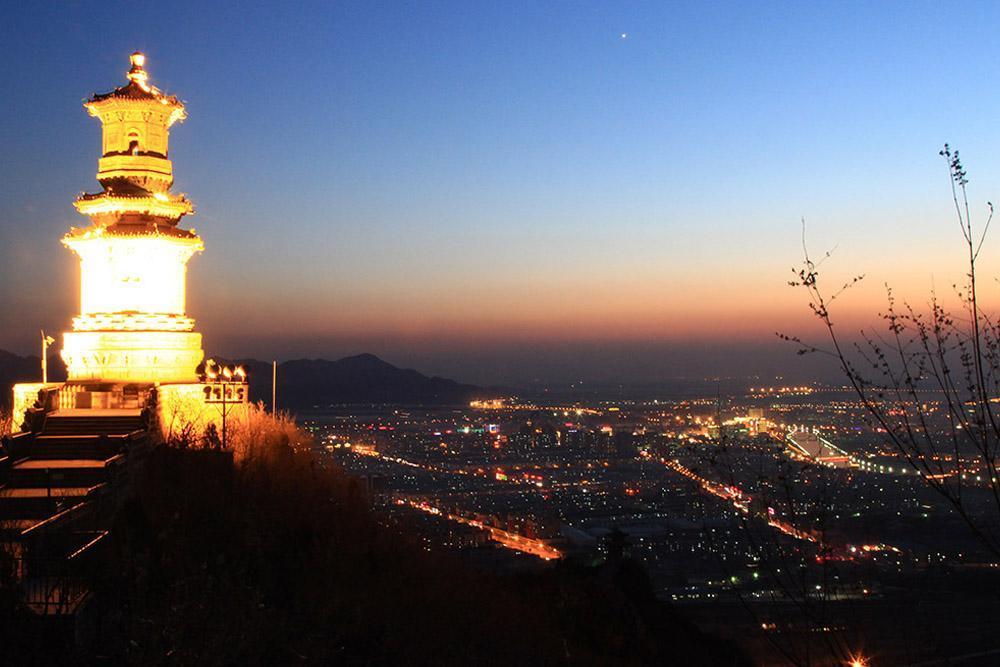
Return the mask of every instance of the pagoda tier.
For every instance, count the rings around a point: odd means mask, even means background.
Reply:
[[[169,193],[173,180],[172,164],[168,157],[169,127],[187,117],[184,106],[176,97],[167,95],[148,83],[144,54],[132,53],[127,84],[105,94],[94,94],[84,105],[88,112],[101,120],[103,138],[97,178],[104,188],[103,192],[83,195],[74,203],[80,213],[96,218],[95,223],[105,223],[109,215],[133,213],[160,217],[175,225],[182,216],[194,212],[191,203],[182,196]]]
[[[186,116],[182,102],[149,85],[143,54],[134,53],[127,84],[107,94],[94,95],[83,106],[102,122],[103,148],[97,175],[104,191],[80,196],[75,203],[77,210],[90,218],[90,226],[71,230],[62,240],[81,259],[80,314],[73,318],[72,331],[64,334],[62,354],[71,381],[192,382],[197,380],[196,368],[203,359],[200,334],[194,332],[194,321],[186,315],[186,262],[204,247],[196,232],[178,227],[181,217],[194,212],[191,203],[182,195],[170,193],[174,173],[168,155],[169,127]]]
[[[98,180],[105,186],[114,179],[127,179],[153,192],[165,192],[173,183],[172,165],[168,157],[169,128],[175,122],[186,118],[185,106],[175,97],[166,95],[148,83],[148,75],[144,68],[146,56],[137,52],[131,56],[131,68],[127,75],[129,83],[106,94],[95,94],[84,104],[89,113],[101,120],[103,129],[102,156],[99,161]]]

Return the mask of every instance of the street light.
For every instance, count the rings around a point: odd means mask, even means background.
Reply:
[[[227,416],[232,405],[245,403],[247,399],[247,378],[246,373],[242,366],[228,367],[217,364],[213,359],[208,359],[205,364],[204,378],[205,384],[204,391],[206,404],[215,404],[220,406],[222,421],[221,445],[223,449],[227,449]]]

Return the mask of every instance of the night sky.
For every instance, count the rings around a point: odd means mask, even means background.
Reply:
[[[872,3],[281,3],[255,9],[251,3],[38,3],[9,7],[0,26],[0,149],[0,349],[34,353],[38,328],[62,332],[77,309],[77,261],[58,241],[68,227],[87,223],[70,205],[80,191],[95,192],[101,125],[82,110],[83,97],[123,84],[130,51],[144,50],[153,84],[186,100],[189,118],[170,134],[175,187],[194,201],[197,215],[183,220],[204,238],[207,250],[189,265],[188,306],[210,354],[285,359],[373,352],[393,363],[480,384],[571,380],[639,382],[684,376],[778,372],[793,376],[813,372],[773,332],[815,333],[804,296],[785,285],[801,255],[801,219],[815,253],[837,248],[822,270],[832,283],[862,272],[866,281],[841,301],[838,322],[848,331],[877,320],[886,281],[918,305],[962,280],[961,248],[940,147],[947,140],[962,150],[975,207],[1000,195],[1000,59],[995,48],[1000,6],[995,4]],[[993,245],[987,243],[984,270],[996,276]]]

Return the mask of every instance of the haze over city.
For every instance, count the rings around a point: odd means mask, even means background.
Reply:
[[[875,322],[889,281],[900,295],[923,304],[932,286],[946,293],[963,275],[944,163],[936,153],[946,140],[962,149],[976,207],[1000,193],[996,116],[998,67],[991,34],[999,10],[988,2],[955,9],[930,3],[813,5],[513,3],[492,6],[455,2],[408,5],[357,3],[274,8],[181,2],[165,16],[160,7],[115,3],[32,4],[8,13],[1,31],[5,120],[0,126],[0,310],[5,314],[0,349],[37,354],[37,329],[62,330],[75,308],[75,290],[50,288],[78,280],[75,260],[56,239],[80,219],[68,202],[83,188],[92,189],[97,136],[78,101],[122,73],[122,54],[142,49],[157,85],[190,101],[190,117],[174,133],[175,188],[198,203],[190,223],[214,251],[190,263],[189,306],[211,346],[232,355],[283,359],[373,352],[397,364],[480,384],[568,381],[640,382],[687,376],[774,374],[803,377],[823,370],[774,338],[775,331],[808,335],[816,331],[803,295],[786,284],[801,256],[801,219],[815,254],[837,248],[824,270],[837,279],[864,272],[866,280],[843,301],[838,322],[846,330]]]

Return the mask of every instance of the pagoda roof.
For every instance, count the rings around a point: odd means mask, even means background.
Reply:
[[[150,197],[154,196],[152,191],[126,178],[118,177],[107,179],[101,183],[105,186],[104,192],[92,194],[85,194],[81,195],[80,199],[94,199],[109,194],[114,196],[127,197]]]
[[[107,93],[100,94],[95,93],[87,100],[87,104],[99,103],[109,99],[142,100],[156,101],[174,106],[183,106],[182,102],[174,96],[166,95],[156,88],[152,86],[143,87],[135,81],[130,82]]]
[[[139,52],[135,52],[130,57],[132,66],[127,75],[128,83],[107,93],[95,93],[85,102],[85,106],[97,105],[110,100],[135,101],[154,101],[183,110],[184,105],[176,96],[168,95],[148,83],[148,74],[144,68],[145,62],[145,56]]]
[[[96,225],[86,228],[73,228],[64,238],[64,242],[70,240],[91,238],[98,236],[133,237],[156,236],[187,240],[198,243],[202,242],[194,230],[181,229],[172,221],[143,216],[132,219],[120,220],[108,225]]]
[[[116,236],[145,236],[150,234],[185,239],[198,239],[196,233],[190,230],[182,229],[169,222],[150,220],[143,221],[120,221],[104,227],[105,234]]]
[[[185,215],[193,213],[193,205],[182,194],[154,193],[125,179],[110,179],[103,192],[90,194],[81,194],[73,204],[83,215],[98,215],[108,213],[141,213],[176,220]]]

